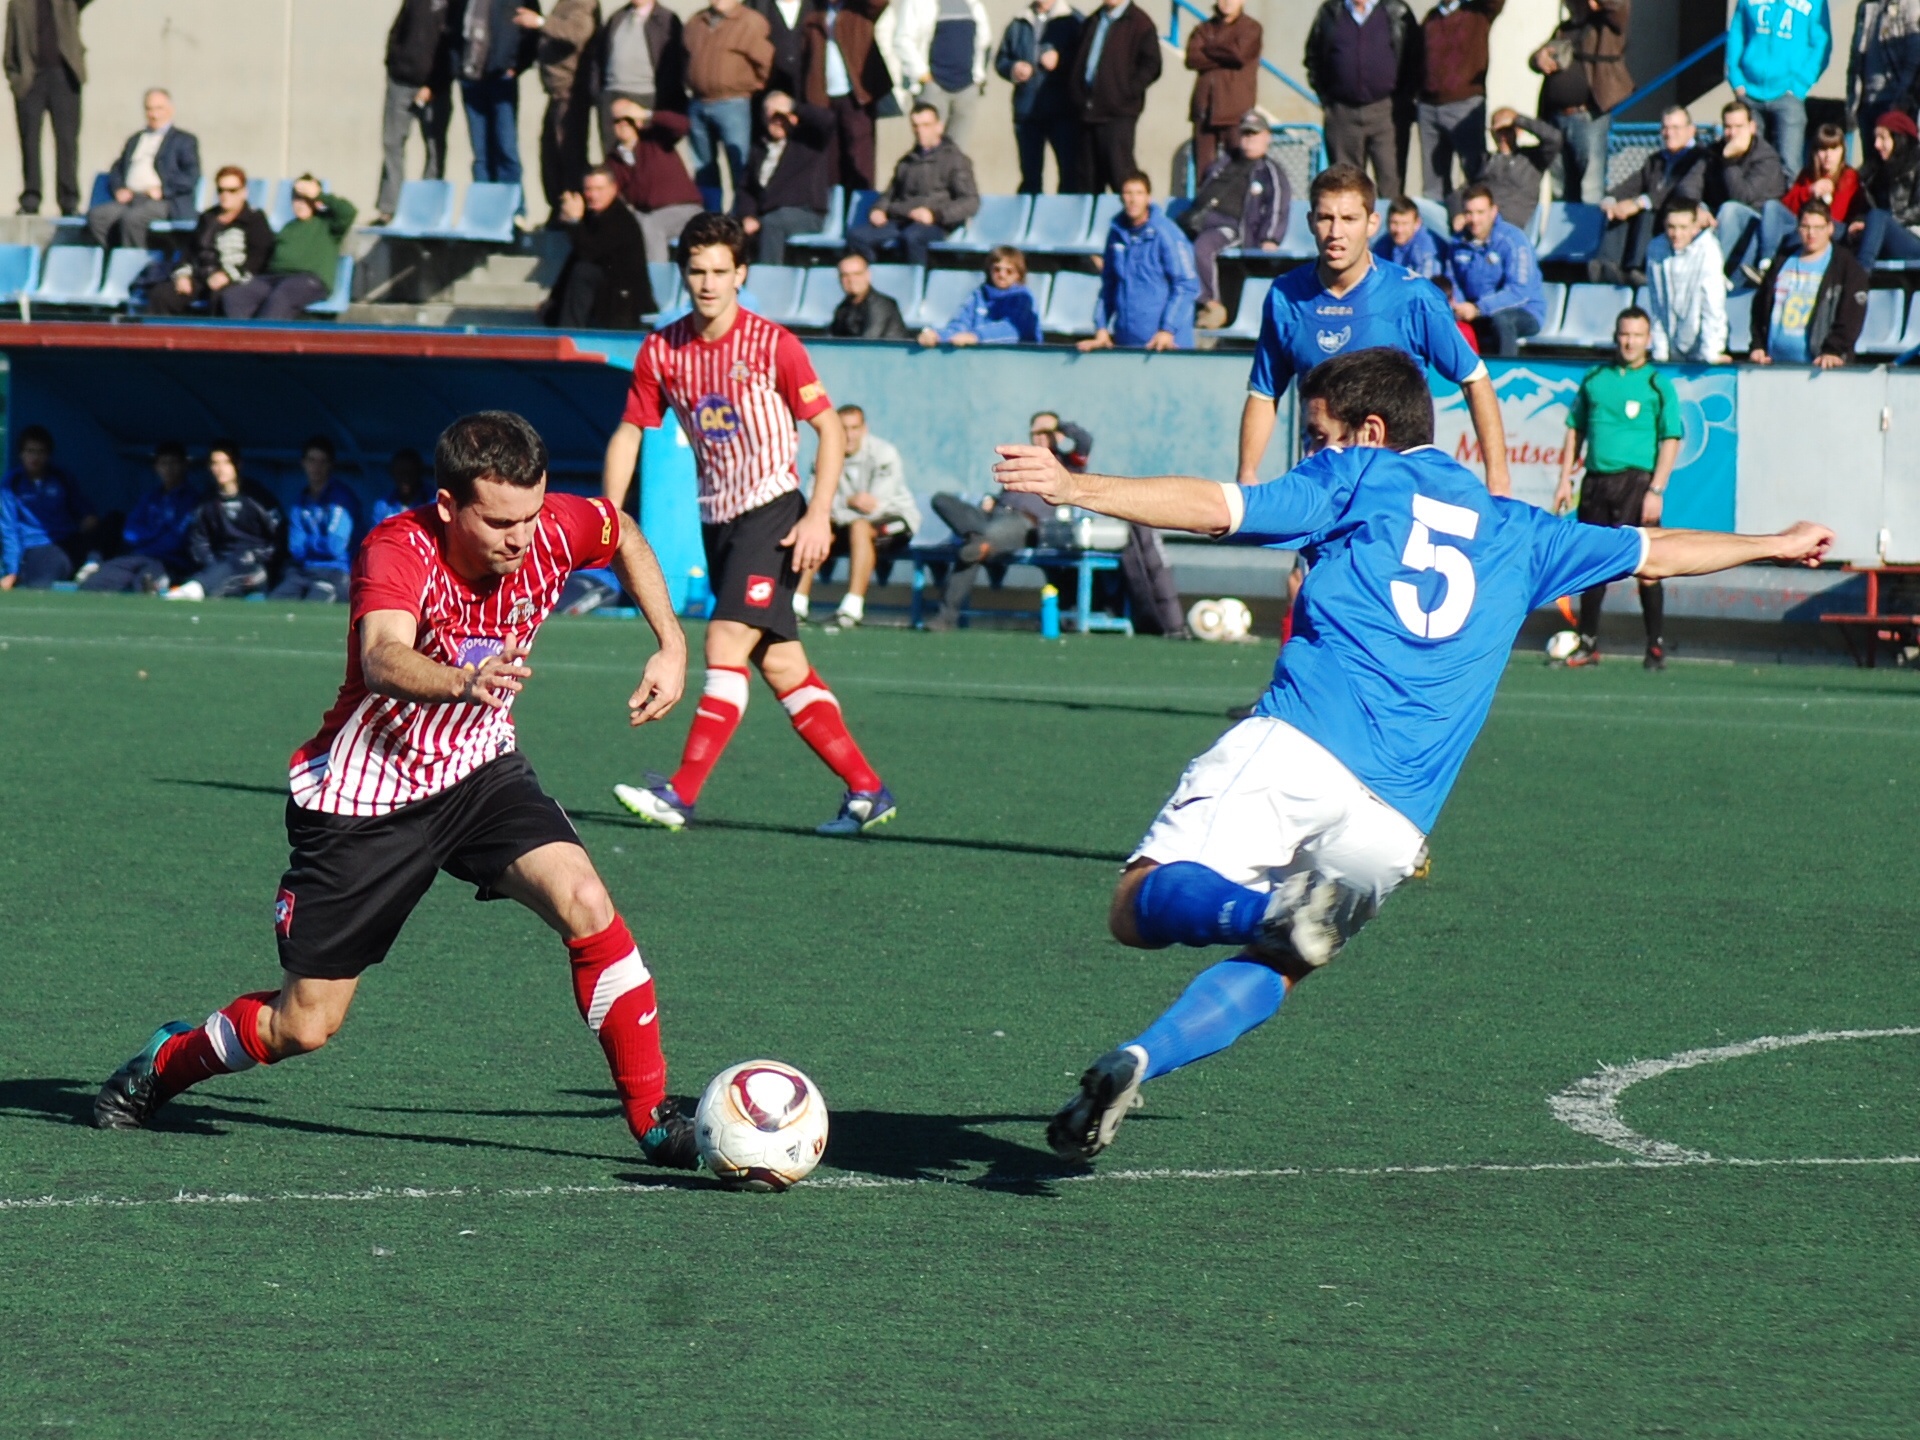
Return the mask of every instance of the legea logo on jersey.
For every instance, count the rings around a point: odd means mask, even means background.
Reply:
[[[1324,353],[1333,354],[1342,349],[1352,337],[1352,328],[1348,326],[1336,331],[1320,330],[1317,334],[1317,344]]]
[[[730,441],[740,432],[741,424],[739,414],[730,399],[718,394],[709,394],[700,398],[694,409],[694,421],[699,434],[707,440],[723,443]]]

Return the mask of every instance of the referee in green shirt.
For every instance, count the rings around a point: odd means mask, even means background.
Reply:
[[[1616,359],[1588,371],[1569,410],[1554,510],[1563,514],[1573,496],[1574,476],[1585,448],[1585,467],[1577,513],[1579,521],[1604,526],[1657,526],[1662,518],[1663,501],[1684,433],[1678,398],[1670,380],[1648,360],[1652,328],[1649,315],[1637,306],[1621,311],[1615,326]],[[1649,670],[1664,669],[1664,593],[1660,580],[1642,581],[1639,590],[1647,641],[1644,665]],[[1599,663],[1598,635],[1606,586],[1596,586],[1582,594],[1579,646],[1564,663],[1573,667]]]

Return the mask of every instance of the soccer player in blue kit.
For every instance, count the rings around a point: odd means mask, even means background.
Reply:
[[[1293,634],[1255,711],[1193,762],[1126,866],[1113,898],[1109,927],[1121,943],[1137,947],[1238,945],[1240,953],[1203,971],[1152,1025],[1096,1060],[1047,1130],[1060,1155],[1088,1161],[1106,1147],[1144,1082],[1218,1051],[1275,1015],[1290,987],[1333,958],[1423,860],[1430,829],[1485,718],[1522,622],[1554,597],[1634,574],[1645,580],[1767,561],[1818,563],[1833,532],[1805,521],[1772,536],[1585,525],[1489,492],[1469,471],[1433,446],[1433,408],[1423,369],[1398,349],[1363,349],[1311,370],[1300,389],[1313,454],[1285,476],[1251,487],[1186,477],[1127,479],[1071,473],[1044,447],[1002,446],[995,476],[1004,487],[1126,520],[1303,552],[1312,560]]]

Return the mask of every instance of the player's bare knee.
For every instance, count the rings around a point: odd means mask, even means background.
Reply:
[[[574,938],[583,939],[606,930],[614,921],[616,913],[611,897],[600,878],[589,870],[586,874],[574,877],[568,883],[560,897],[563,916]]]

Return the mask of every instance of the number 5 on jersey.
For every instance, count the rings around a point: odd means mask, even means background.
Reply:
[[[1435,544],[1431,536],[1436,533],[1466,540],[1474,539],[1480,516],[1470,509],[1445,503],[1416,493],[1412,499],[1413,526],[1401,562],[1415,571],[1437,570],[1448,584],[1442,602],[1431,612],[1421,609],[1418,589],[1413,583],[1395,580],[1388,587],[1398,616],[1409,631],[1422,638],[1443,639],[1458,633],[1467,618],[1476,595],[1476,579],[1469,557],[1456,546]]]

